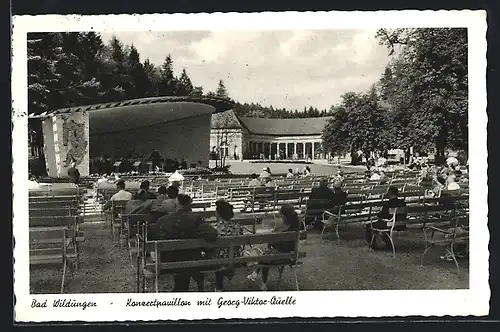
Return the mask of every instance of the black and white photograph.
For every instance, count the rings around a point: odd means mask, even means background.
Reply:
[[[486,159],[486,21],[484,12],[393,12],[361,13],[262,13],[246,14],[210,14],[94,17],[14,17],[13,54],[13,166],[16,317],[24,321],[76,320],[80,321],[231,318],[439,315],[486,315],[489,301]]]

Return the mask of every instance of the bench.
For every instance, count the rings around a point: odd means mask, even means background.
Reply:
[[[340,244],[339,226],[357,223],[361,223],[365,224],[370,222],[374,218],[375,218],[381,209],[384,201],[381,198],[376,200],[365,200],[349,202],[341,206],[330,209],[324,210],[321,216],[321,221],[323,224],[323,228],[321,234],[321,238],[323,238],[323,234],[327,227],[334,226],[337,239],[337,244]]]
[[[458,274],[460,272],[459,265],[455,255],[454,249],[455,245],[459,244],[468,245],[469,241],[469,214],[457,214],[456,219],[449,224],[450,228],[434,225],[428,225],[423,228],[425,248],[421,258],[421,266],[423,266],[424,257],[433,247],[440,246],[445,247],[446,251],[452,258],[456,266]],[[438,240],[434,238],[435,232],[444,236]],[[459,229],[463,231],[458,232]]]
[[[283,268],[287,265],[291,267],[293,271],[297,290],[299,290],[299,286],[297,274],[295,268],[299,263],[300,258],[305,257],[305,253],[299,251],[299,246],[300,240],[306,239],[307,235],[306,231],[299,231],[295,232],[274,233],[258,234],[252,234],[239,236],[221,237],[213,242],[209,242],[199,239],[168,240],[154,241],[143,241],[141,250],[142,264],[138,268],[142,273],[138,272],[138,276],[142,276],[142,292],[146,291],[147,281],[147,275],[154,274],[154,279],[155,291],[159,293],[159,278],[160,274],[176,275],[186,269],[195,270],[200,273],[214,273],[220,271],[224,271],[228,266],[235,269],[242,268],[246,268],[249,263],[265,264],[266,267],[277,266],[280,273],[279,282],[282,276]],[[219,258],[215,257],[191,261],[176,261],[174,262],[162,261],[162,253],[170,252],[170,253],[182,250],[198,250],[202,251],[219,248],[229,248],[229,252],[232,257],[226,258]],[[289,253],[267,254],[260,256],[241,256],[237,257],[233,256],[235,247],[243,247],[249,245],[253,245],[286,242],[295,241],[295,250]],[[153,261],[147,259],[147,252],[154,252],[156,259]],[[137,278],[137,289],[140,289],[141,278]]]
[[[72,206],[63,207],[43,208],[41,208],[37,207],[32,209],[30,205],[29,212],[29,216],[32,217],[48,217],[52,216],[56,217],[65,216],[78,216],[78,209]]]
[[[112,231],[112,241],[115,241],[115,236],[117,230],[120,235],[122,231],[122,225],[121,221],[120,216],[123,213],[126,206],[129,201],[127,200],[118,200],[116,201],[111,201],[111,206],[109,210],[103,211],[106,223],[110,222],[109,223]],[[121,238],[118,236],[118,240]]]
[[[131,260],[133,265],[133,254],[138,252],[138,241],[142,239],[148,239],[148,230],[156,227],[156,223],[157,217],[151,214],[122,214],[120,220],[121,218],[122,229],[126,230],[122,234],[122,238],[126,237]],[[238,215],[231,220],[242,226],[243,230],[256,235],[256,225],[262,222],[262,217]],[[216,216],[215,211],[199,211],[194,213],[202,218],[209,223],[216,223]],[[138,233],[139,237],[135,237]]]
[[[391,209],[392,218],[388,219],[381,219],[386,223],[386,227],[376,228],[370,223],[372,231],[372,243],[376,233],[386,234],[392,247],[393,257],[395,257],[395,247],[393,237],[394,232],[401,228],[406,230],[406,226],[412,226],[412,228],[419,228],[424,230],[424,232],[430,227],[438,227],[452,224],[459,214],[458,211],[459,202],[468,199],[465,197],[456,197],[454,201],[446,200],[437,201],[433,204],[429,204],[425,202],[413,204],[401,208]],[[406,212],[407,216],[405,220],[397,220],[396,215]]]
[[[293,204],[296,208],[300,209],[304,203],[304,201],[310,194],[305,192],[303,189],[290,189],[286,188],[278,187],[275,194],[275,199],[273,209],[275,212],[280,205],[287,204]]]
[[[60,195],[56,196],[30,196],[28,201],[30,209],[54,209],[61,208],[72,207],[80,209],[81,207],[81,211],[85,216],[85,206],[82,196],[68,195]]]
[[[63,268],[61,286],[61,294],[64,290],[66,270],[69,267],[73,276],[74,271],[78,269],[79,253],[79,244],[85,240],[82,232],[78,231],[78,221],[76,216],[44,216],[42,217],[29,217],[29,224],[30,250],[30,266],[35,266],[62,265]]]

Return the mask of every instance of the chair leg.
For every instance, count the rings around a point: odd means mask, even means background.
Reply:
[[[128,243],[129,257],[130,255],[131,266],[134,267],[133,257],[132,252],[132,246],[130,242],[130,241],[129,239]]]
[[[373,230],[372,233],[371,240],[369,246],[370,250],[372,248],[373,242],[375,238],[375,233]]]
[[[339,229],[339,224],[337,221],[335,224],[335,230],[337,238],[337,243],[339,246],[340,242]]]
[[[296,286],[296,290],[299,291],[299,286],[297,273],[296,269],[294,265],[291,265],[292,270],[293,270],[295,281]]]
[[[424,257],[427,253],[433,246],[432,244],[429,246],[426,245],[426,247],[421,257],[421,262],[420,266],[423,266]]]
[[[278,290],[280,289],[280,285],[283,273],[285,266],[283,265],[284,266],[279,266],[278,269],[279,274],[278,278],[278,282],[277,286]]]
[[[63,265],[62,279],[60,291],[61,294],[65,293],[64,292],[64,288],[65,280],[66,270],[67,262],[65,259]]]
[[[390,233],[388,236],[392,247],[393,257],[394,258],[396,258],[395,251],[395,246],[393,241],[392,236]]]
[[[457,270],[457,274],[459,274],[460,273],[458,261],[457,260],[453,249],[453,245],[451,245],[450,250],[448,250],[451,255],[454,262],[456,266]]]
[[[325,230],[326,230],[327,226],[327,224],[325,223],[323,223],[323,227],[321,233],[320,238],[323,239],[323,235]]]

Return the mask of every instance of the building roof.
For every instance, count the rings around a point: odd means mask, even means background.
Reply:
[[[223,112],[232,108],[234,103],[231,101],[223,98],[213,97],[175,96],[162,96],[160,97],[156,97],[126,100],[118,102],[105,103],[83,106],[78,106],[47,111],[40,114],[30,114],[28,118],[43,118],[54,115],[78,112],[86,112],[116,108],[142,105],[177,102],[189,102],[206,104],[216,108],[214,113]]]
[[[228,110],[228,111],[217,113],[212,115],[212,129],[239,129],[243,127],[235,114],[233,110]]]
[[[267,118],[245,117],[238,117],[241,123],[250,133],[254,134],[274,136],[290,136],[313,135],[321,135],[327,122],[330,117],[300,118],[287,119]]]

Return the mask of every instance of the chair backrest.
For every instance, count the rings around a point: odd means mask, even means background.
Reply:
[[[201,210],[206,211],[206,209],[211,207],[211,202],[194,202],[191,204],[191,208],[194,210]]]
[[[45,216],[41,217],[29,217],[29,227],[52,227],[56,226],[67,227],[72,227],[76,226],[78,218],[77,216]]]
[[[80,198],[79,196],[73,195],[57,195],[53,196],[29,196],[29,202],[46,202],[59,201],[63,201],[78,202]]]
[[[78,209],[74,207],[70,206],[69,207],[53,208],[31,208],[31,205],[29,211],[29,216],[32,217],[40,217],[61,216],[74,216],[78,215]]]
[[[29,204],[29,208],[32,209],[51,209],[70,208],[77,208],[80,204],[76,201],[33,201],[35,202],[30,201]]]
[[[254,200],[274,200],[275,198],[276,188],[274,187],[255,187],[253,191],[253,196]]]
[[[322,216],[325,211],[334,209],[335,207],[332,201],[327,199],[307,199],[305,206],[305,211],[304,218],[306,223],[313,221]]]
[[[253,234],[218,238],[216,241],[210,242],[200,239],[148,241],[144,241],[144,249],[147,253],[152,251],[156,252],[156,268],[163,270],[173,270],[187,268],[202,268],[203,266],[222,265],[242,263],[250,261],[255,261],[256,257],[242,257],[206,259],[194,261],[190,260],[189,261],[161,262],[161,253],[166,252],[177,252],[185,250],[192,250],[199,249],[201,250],[221,248],[233,248],[248,245],[269,244],[273,244],[285,242],[294,242],[295,250],[289,253],[272,254],[258,257],[259,262],[291,259],[292,260],[296,259],[300,241],[307,238],[307,231],[291,231],[289,232],[275,233]]]

